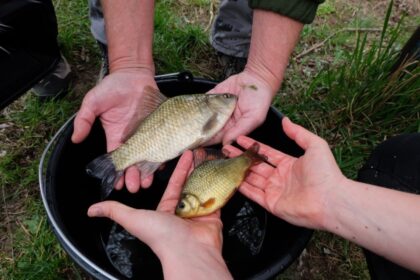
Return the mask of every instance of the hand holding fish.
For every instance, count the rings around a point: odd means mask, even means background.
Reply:
[[[236,139],[239,135],[246,135],[263,123],[265,119],[273,98],[275,91],[261,78],[249,71],[246,70],[238,74],[230,77],[216,86],[216,87],[208,93],[221,93],[228,92],[238,96],[238,101],[233,114],[222,130],[206,144],[213,144],[221,142],[225,144],[229,143]]]
[[[128,72],[114,72],[104,78],[98,85],[88,92],[84,99],[80,109],[76,116],[74,123],[74,131],[72,137],[73,143],[80,143],[87,137],[96,118],[99,117],[104,128],[107,142],[107,151],[112,151],[119,147],[127,136],[126,133],[134,126],[138,124],[138,109],[142,102],[144,95],[144,90],[145,86],[149,86],[157,88],[154,77],[150,71],[141,71],[137,70]],[[138,191],[140,184],[140,176],[137,168],[132,167],[127,170],[125,176],[125,181],[127,188],[130,192],[134,192]],[[141,181],[142,186],[146,187],[150,185],[152,180],[151,176]],[[116,189],[122,189],[124,181],[120,180],[116,185]]]
[[[305,150],[304,156],[297,158],[290,156],[260,143],[260,154],[265,155],[272,166],[262,163],[251,168],[251,172],[241,186],[239,190],[246,196],[255,201],[275,215],[293,224],[313,228],[326,230],[352,241],[367,249],[396,263],[419,273],[420,245],[418,238],[420,234],[420,217],[415,214],[420,212],[420,196],[351,180],[345,177],[340,170],[327,144],[324,140],[300,126],[291,122],[288,118],[284,118],[282,122],[285,133],[301,147]],[[245,148],[251,147],[256,141],[244,136],[237,138],[238,144]],[[224,147],[229,153],[229,157],[236,156],[242,152],[229,145]]]
[[[181,191],[187,176],[191,169],[192,163],[192,153],[187,150],[180,159],[160,203],[155,211],[138,209],[134,209],[114,201],[107,201],[92,205],[87,212],[90,217],[108,217],[122,226],[129,232],[147,244],[154,251],[161,261],[165,279],[172,279],[175,274],[177,279],[200,279],[209,274],[214,279],[232,279],[221,254],[222,246],[222,223],[220,219],[220,211],[204,217],[189,219],[183,219],[174,215],[175,208],[178,203]]]
[[[313,228],[322,228],[324,216],[322,210],[326,201],[327,193],[345,179],[337,165],[327,143],[318,136],[291,122],[288,118],[284,118],[282,122],[285,133],[305,150],[305,154],[298,158],[287,155],[264,144],[260,144],[260,154],[266,156],[270,164],[262,163],[251,168],[251,172],[239,189],[242,193],[262,206],[275,215],[293,224]],[[237,139],[238,144],[245,148],[249,147],[256,141],[246,137],[242,136]],[[237,156],[240,151],[229,145],[224,147],[229,153],[229,157]]]

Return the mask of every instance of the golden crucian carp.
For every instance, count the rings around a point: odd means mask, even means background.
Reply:
[[[265,160],[264,156],[258,155],[259,145],[255,142],[249,149],[239,156],[228,159],[218,159],[205,161],[192,171],[185,184],[182,192],[180,200],[175,211],[176,215],[185,218],[197,217],[210,214],[224,206],[240,185],[245,178],[250,167]]]
[[[117,149],[97,158],[87,165],[88,174],[102,180],[102,196],[105,197],[109,195],[117,181],[123,174],[124,170],[131,166],[135,165],[139,168],[142,179],[154,173],[161,164],[178,156],[188,149],[193,149],[200,146],[214,136],[217,132],[221,130],[232,114],[236,105],[237,97],[231,94],[201,94],[181,95],[169,99],[159,92],[150,87],[145,90],[144,107],[140,112],[149,113],[135,130],[131,137]]]

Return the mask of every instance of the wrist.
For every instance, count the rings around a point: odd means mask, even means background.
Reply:
[[[139,61],[135,59],[133,59],[129,57],[120,57],[118,58],[114,58],[109,64],[109,69],[110,73],[120,72],[129,73],[140,73],[154,77],[155,75],[155,68],[153,62],[154,61]]]
[[[246,67],[247,70],[257,75],[268,84],[273,92],[278,92],[286,69],[288,64],[289,58],[298,40],[303,24],[282,15],[269,11],[256,9],[253,13],[253,20],[251,42],[249,55]]]
[[[263,84],[263,86],[267,88],[270,94],[270,95],[272,99],[280,87],[283,77],[283,75],[279,76],[277,76],[261,63],[250,61],[252,59],[248,59],[248,63],[245,67],[244,72],[255,78]]]
[[[331,187],[326,195],[323,210],[321,225],[320,229],[328,231],[334,233],[339,234],[342,230],[340,215],[341,216],[343,212],[349,209],[349,202],[351,199],[351,192],[348,192],[353,188],[352,183],[353,181],[349,179],[344,176],[332,187]]]

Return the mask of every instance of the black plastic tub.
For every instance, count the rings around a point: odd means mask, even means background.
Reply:
[[[88,176],[85,171],[86,164],[106,150],[104,131],[97,121],[88,138],[81,144],[72,144],[71,139],[73,128],[73,116],[57,133],[48,145],[42,157],[39,170],[40,188],[43,201],[51,226],[60,243],[73,260],[92,276],[98,279],[158,279],[163,277],[159,260],[145,244],[127,235],[109,219],[91,219],[86,216],[89,205],[100,201],[100,181]],[[224,242],[223,255],[232,274],[235,279],[270,279],[286,269],[300,254],[313,234],[311,230],[291,225],[271,215],[259,206],[237,192],[232,199],[222,210],[222,218],[224,225]],[[154,209],[157,205],[166,186],[177,160],[177,158],[167,164],[163,170],[157,172],[152,187],[137,194],[130,194],[124,190],[112,193],[110,198],[137,208]],[[281,114],[272,107],[264,124],[252,133],[251,137],[294,156],[302,155],[302,150],[283,133],[281,126]],[[205,92],[215,86],[215,82],[203,79],[194,78],[189,72],[155,77],[160,89],[167,96]],[[109,249],[110,231],[119,238],[117,249],[121,252],[127,252],[122,259]]]

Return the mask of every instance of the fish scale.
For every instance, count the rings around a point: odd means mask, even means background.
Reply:
[[[203,203],[213,197],[215,198],[217,203],[223,203],[223,199],[227,198],[232,192],[242,181],[246,171],[249,167],[251,163],[251,160],[242,158],[232,158],[234,159],[222,160],[215,160],[204,162],[198,172],[194,173],[191,177],[191,183],[196,180],[200,182],[200,184],[186,185],[184,192],[193,194],[200,198],[200,202]],[[214,186],[213,188],[209,188],[209,186]]]
[[[265,160],[265,158],[257,153],[259,148],[258,144],[254,143],[246,152],[237,157],[229,159],[219,159],[206,161],[199,165],[191,174],[187,180],[183,189],[180,201],[175,211],[178,216],[188,218],[206,215],[212,213],[224,206],[240,185],[244,179],[248,170],[252,165]]]
[[[159,109],[158,114],[153,114],[144,121],[137,130],[135,134],[112,155],[117,170],[125,169],[137,162],[146,160],[152,162],[164,162],[169,158],[173,158],[179,155],[179,152],[191,145],[199,138],[204,137],[202,130],[203,125],[210,119],[213,114],[210,110],[200,110],[200,99],[194,99],[189,102],[185,102],[181,96],[173,98],[176,99]],[[189,125],[184,127],[187,122]]]
[[[203,94],[181,95],[168,99],[160,93],[152,89],[145,89],[143,107],[138,110],[141,122],[129,139],[117,149],[94,160],[87,165],[87,174],[102,180],[102,196],[106,198],[112,190],[117,180],[122,176],[125,169],[131,166],[136,165],[140,171],[141,177],[145,178],[153,173],[161,164],[178,156],[188,149],[194,149],[210,139],[225,125],[233,112],[237,99],[236,95],[226,94]]]

